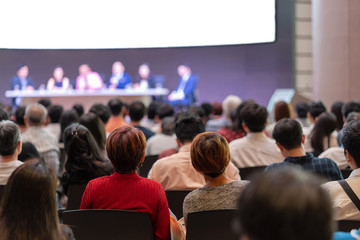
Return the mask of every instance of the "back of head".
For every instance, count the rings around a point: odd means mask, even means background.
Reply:
[[[0,211],[0,229],[3,239],[59,239],[59,223],[57,214],[56,197],[56,186],[57,180],[55,170],[47,167],[44,162],[37,160],[31,160],[18,167],[11,175],[5,188],[3,194]]]
[[[291,118],[291,110],[289,104],[283,101],[278,101],[275,105],[274,111],[275,117],[275,121],[278,121],[284,118]]]
[[[23,126],[25,125],[24,118],[25,114],[26,106],[20,106],[16,109],[15,114],[15,120],[18,125],[22,125]]]
[[[115,171],[119,173],[132,173],[136,171],[139,164],[143,159],[145,155],[146,140],[144,134],[138,129],[131,126],[126,126],[115,129],[110,135],[107,140],[106,145],[106,150],[109,158],[114,167]]]
[[[111,114],[116,116],[120,114],[122,110],[123,106],[123,102],[118,98],[114,98],[112,99],[108,102],[108,106],[110,110]]]
[[[219,116],[221,116],[223,112],[222,104],[219,102],[213,102],[212,105],[212,115]]]
[[[17,147],[18,142],[21,140],[21,135],[20,130],[16,124],[9,120],[5,120],[0,122],[0,155],[3,156],[9,156],[14,154]]]
[[[314,154],[317,155],[324,151],[325,147],[324,146],[324,140],[326,136],[329,139],[332,132],[336,129],[337,123],[335,115],[332,113],[325,112],[321,114],[320,114],[318,118],[310,135],[311,141],[311,145],[314,150]]]
[[[173,107],[169,104],[165,103],[161,103],[158,107],[157,110],[157,114],[160,120],[164,119],[166,117],[170,117],[174,116],[175,112]]]
[[[73,105],[72,109],[74,109],[77,113],[80,118],[84,112],[84,108],[82,104],[76,104],[74,105]]]
[[[105,149],[106,139],[105,125],[104,124],[98,116],[93,113],[89,112],[90,113],[84,114],[80,117],[79,123],[86,127],[91,133],[94,137],[100,149]]]
[[[41,124],[45,121],[47,114],[47,109],[42,105],[38,103],[32,103],[27,106],[25,111],[25,115],[27,122],[30,126],[41,126]]]
[[[360,113],[358,112],[351,112],[347,117],[345,123],[346,121],[346,124],[350,122],[351,121],[358,119],[360,119]]]
[[[308,104],[304,102],[300,102],[296,104],[295,108],[298,118],[306,118],[310,107],[309,104]]]
[[[189,113],[199,116],[202,120],[205,116],[206,118],[206,114],[205,111],[202,107],[198,106],[191,106],[188,111]]]
[[[360,119],[356,119],[356,120],[351,121],[345,125],[343,135],[342,142],[345,150],[347,150],[354,160],[357,166],[360,167]]]
[[[229,95],[223,100],[222,104],[223,112],[226,117],[230,118],[230,116],[231,112],[235,109],[241,104],[242,100],[237,96],[233,95]]]
[[[212,111],[212,107],[211,103],[205,102],[206,103],[202,103],[201,106],[204,110],[205,112],[206,117],[210,117],[208,116],[210,115]]]
[[[342,113],[342,106],[345,104],[341,101],[336,101],[338,102],[333,103],[331,107],[331,112],[336,116],[337,120],[337,130],[343,129],[342,128],[344,123],[344,119]]]
[[[266,240],[270,239],[283,240],[331,240],[333,231],[332,210],[332,206],[328,195],[320,186],[318,179],[314,176],[307,173],[302,170],[293,168],[282,168],[264,172],[248,184],[240,197],[238,204],[238,218],[242,235],[248,235],[250,240]]]
[[[46,108],[47,108],[52,105],[51,100],[48,98],[42,98],[37,102],[42,105]]]
[[[97,104],[92,105],[89,111],[97,115],[103,122],[105,124],[107,123],[110,117],[111,116],[109,107],[101,103],[97,103]]]
[[[360,112],[360,102],[358,101],[352,101],[345,103],[342,107],[342,113],[345,119],[346,119],[348,115],[352,112]]]
[[[234,119],[235,130],[243,130],[242,125],[243,121],[240,114],[242,109],[249,104],[255,103],[255,101],[253,100],[245,100],[234,110],[235,112],[235,117],[234,115],[235,121]]]
[[[243,122],[248,127],[251,132],[262,132],[265,128],[268,115],[267,109],[263,106],[256,103],[249,103],[241,110],[240,115],[241,118]]]
[[[48,115],[50,119],[51,123],[59,123],[61,115],[63,112],[63,107],[60,105],[51,105],[48,109]]]
[[[311,103],[309,108],[309,112],[313,119],[317,118],[321,113],[326,112],[326,108],[324,104],[320,101],[316,101],[318,102],[313,102]]]
[[[157,113],[157,109],[159,104],[156,102],[152,102],[148,107],[147,112],[147,116],[149,120],[150,118],[152,121],[155,117]]]
[[[9,120],[9,115],[7,111],[2,107],[0,107],[0,121],[5,120]]]
[[[302,141],[302,134],[303,136],[302,128],[300,124],[297,120],[294,120],[289,118],[285,118],[280,120],[276,123],[276,124],[273,131],[273,137],[277,143],[278,142],[281,145],[286,149],[289,150],[301,147]]]
[[[201,133],[195,137],[192,143],[190,152],[191,154],[191,159],[193,167],[198,171],[212,178],[215,178],[221,175],[225,170],[230,161],[230,152],[228,144],[226,139],[222,136],[217,133],[213,132],[205,132]]]
[[[131,103],[129,107],[129,114],[131,121],[137,122],[141,121],[145,114],[145,109],[146,111],[145,105],[140,101],[135,101]]]
[[[61,134],[60,138],[61,142],[63,139],[63,135],[65,128],[72,124],[73,123],[78,123],[79,121],[79,117],[77,113],[74,109],[72,109],[63,112],[60,118]]]
[[[186,142],[192,142],[196,135],[205,131],[205,127],[204,124],[200,118],[196,115],[189,113],[186,112],[179,115],[175,125],[175,130],[176,136],[179,140],[180,142],[184,144]]]
[[[174,134],[175,130],[175,118],[173,117],[166,117],[162,120],[161,125],[161,127],[162,133],[169,136],[173,134]]]

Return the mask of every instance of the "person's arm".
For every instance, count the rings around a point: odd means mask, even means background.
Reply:
[[[155,239],[158,240],[169,240],[170,238],[170,214],[168,204],[165,193],[164,189],[160,186],[158,191],[159,193],[159,200],[157,212],[156,217],[156,219],[154,223],[154,229]]]
[[[70,80],[66,77],[63,78],[62,89],[66,89],[64,90],[69,89],[70,84]]]
[[[47,86],[47,90],[53,90],[54,86],[55,86],[55,82],[54,78],[50,78],[48,81]]]

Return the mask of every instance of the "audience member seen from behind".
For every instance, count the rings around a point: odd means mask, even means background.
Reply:
[[[131,87],[131,78],[129,74],[125,72],[125,68],[123,64],[121,62],[117,61],[113,63],[112,68],[112,74],[109,79],[107,84],[107,88],[114,89],[124,89],[128,87]]]
[[[178,116],[175,126],[176,140],[179,148],[179,152],[167,157],[157,160],[149,171],[148,178],[152,179],[158,182],[167,190],[193,190],[205,185],[205,181],[202,175],[194,169],[191,162],[190,149],[193,139],[200,133],[204,132],[204,125],[201,119],[196,115],[186,112]],[[238,169],[234,165],[230,163],[225,171],[226,176],[234,180],[239,180],[240,178]]]
[[[76,111],[79,117],[83,116],[81,115],[84,114],[84,108],[82,104],[76,103],[78,104],[74,104],[72,108],[72,109]]]
[[[183,215],[186,223],[188,213],[202,211],[220,209],[235,209],[237,206],[237,199],[241,194],[247,182],[248,181],[235,181],[227,177],[224,173],[226,168],[230,162],[230,152],[226,139],[220,135],[216,133],[205,132],[197,135],[193,141],[190,149],[192,165],[203,177],[206,185],[193,191],[186,196],[183,205]]]
[[[76,89],[79,90],[95,90],[102,89],[103,87],[103,80],[99,74],[97,72],[93,72],[89,65],[87,64],[83,64],[79,66],[79,75],[76,79]]]
[[[114,167],[115,171],[113,175],[95,179],[89,182],[83,195],[80,209],[127,209],[135,211],[139,211],[149,213],[153,224],[155,239],[170,239],[170,218],[168,206],[164,190],[159,183],[146,178],[141,178],[136,172],[139,165],[145,159],[145,152],[146,140],[144,134],[139,130],[130,126],[126,126],[115,129],[108,138],[106,146],[108,156]]]
[[[291,168],[284,168],[265,172],[257,177],[246,186],[239,199],[238,204],[237,222],[241,240],[269,240],[273,239],[280,240],[331,240],[333,231],[334,224],[332,218],[331,203],[328,194],[321,188],[317,178],[299,169]]]
[[[151,102],[147,109],[147,118],[145,118],[141,121],[141,125],[149,129],[152,129],[155,125],[157,129],[157,124],[155,120],[156,115],[157,113],[157,109],[159,105],[159,103],[157,102]]]
[[[98,147],[94,138],[88,129],[82,125],[75,123],[65,129],[64,135],[64,139],[65,149],[67,156],[67,160],[65,166],[65,172],[62,177],[61,181],[64,190],[64,194],[67,194],[68,187],[73,184],[84,184],[95,178],[107,175],[106,174],[105,169],[105,161],[101,155]]]
[[[145,114],[146,109],[144,104],[140,101],[135,101],[131,103],[129,107],[129,111],[130,121],[131,119],[130,125],[142,131],[144,134],[147,140],[153,136],[155,135],[155,133],[145,127],[141,126],[140,123],[143,118]]]
[[[344,122],[345,119],[343,118],[342,111],[342,106],[345,104],[341,101],[336,101],[338,102],[333,103],[331,107],[331,111],[336,117],[337,121],[337,125],[336,130],[339,131],[343,128]]]
[[[14,122],[7,120],[3,120],[5,121],[0,121],[0,185],[4,185],[7,183],[8,179],[11,174],[16,168],[22,164],[22,162],[18,160],[18,155],[21,153],[22,149],[21,135],[20,130]]]
[[[58,138],[56,139],[60,139],[61,129],[60,122],[60,118],[63,112],[64,111],[62,106],[60,105],[50,105],[48,109],[48,117],[50,121],[50,123],[45,126],[44,129],[53,134]]]
[[[343,143],[346,160],[353,171],[347,179],[345,179],[345,184],[349,185],[350,189],[355,193],[355,197],[360,195],[360,127],[360,119],[357,119],[350,122],[345,125],[344,130],[344,134],[342,139]],[[329,182],[323,185],[324,189],[328,190],[330,194],[333,204],[335,215],[335,220],[360,220],[360,212],[356,206],[344,190],[338,181],[332,181],[334,182]]]
[[[173,117],[175,113],[174,108],[169,104],[165,103],[161,103],[157,105],[157,106],[155,118],[155,122],[157,122],[149,129],[152,131],[156,133],[160,133],[161,131],[162,120],[167,117]]]
[[[64,239],[74,239],[70,228],[64,226],[60,226],[57,210],[56,197],[56,192],[57,178],[55,170],[48,167],[42,162],[38,160],[33,160],[23,164],[12,173],[2,195],[2,201],[0,207],[0,233],[1,239],[7,240],[18,239],[47,239],[51,240]],[[70,234],[73,237],[67,238],[65,236]]]
[[[8,113],[4,108],[0,107],[0,121],[7,120],[9,120],[9,114]]]
[[[339,145],[337,143],[337,139],[336,124],[337,124],[335,115],[334,114],[325,112],[320,115],[317,120],[309,136],[312,149],[315,156],[319,156],[323,151],[331,147],[335,147]]]
[[[79,117],[77,113],[74,109],[72,109],[63,112],[60,118],[60,122],[61,130],[60,138],[59,142],[63,143],[64,142],[63,137],[64,139],[64,130],[73,123],[78,123],[79,121]]]
[[[22,162],[28,161],[28,160],[36,158],[39,159],[40,157],[40,155],[35,146],[30,142],[23,142],[22,145],[22,150],[20,154],[18,156],[18,160]]]
[[[69,78],[65,77],[63,68],[59,66],[58,66],[53,70],[53,74],[52,77],[48,80],[47,85],[47,89],[50,90],[66,90],[70,88],[70,82]]]
[[[50,107],[52,104],[51,100],[48,98],[45,97],[40,99],[39,98],[38,103],[42,105],[46,108]]]
[[[26,131],[26,127],[24,119],[25,114],[26,106],[20,106],[16,109],[15,114],[15,121],[19,128],[22,134],[23,133]]]
[[[339,180],[343,179],[341,172],[334,161],[330,159],[326,158],[317,158],[311,153],[306,153],[304,149],[302,144],[304,143],[305,137],[302,132],[302,128],[299,122],[292,119],[286,118],[279,121],[276,125],[273,132],[273,137],[275,140],[277,145],[285,159],[282,163],[275,163],[268,166],[265,170],[287,166],[295,165],[300,166],[306,170],[318,175],[324,179],[324,181],[335,180]]]
[[[264,130],[267,123],[268,112],[266,108],[256,103],[252,102],[247,104],[240,112],[240,116],[242,120],[242,127],[247,135],[243,138],[232,141],[229,145],[231,156],[231,160],[238,168],[261,166],[266,166],[273,163],[282,161],[283,157],[280,152],[276,147],[275,141],[265,135]]]
[[[292,118],[292,110],[289,104],[284,101],[277,101],[274,107],[274,116],[275,122],[270,124],[266,126],[265,130],[270,137],[273,135],[273,130],[275,126],[278,121],[284,118]]]
[[[111,116],[111,113],[109,107],[107,105],[100,103],[95,103],[90,107],[89,112],[91,112],[97,115],[103,122],[106,125]]]
[[[360,113],[360,102],[358,101],[352,101],[345,103],[342,107],[342,109],[341,109],[344,121],[346,120],[350,113],[355,112]],[[342,144],[342,138],[343,132],[341,129],[338,133],[337,142],[338,140],[338,145],[341,146]]]
[[[302,127],[308,127],[310,126],[310,122],[307,117],[307,116],[309,109],[309,104],[308,104],[305,102],[300,102],[296,104],[295,108],[295,112],[296,114],[295,119],[301,123]]]
[[[110,133],[115,129],[119,127],[127,125],[127,124],[124,117],[125,112],[125,108],[123,102],[118,98],[114,98],[110,100],[107,105],[110,110],[111,114],[111,115],[107,123],[106,124],[105,129],[107,133]]]

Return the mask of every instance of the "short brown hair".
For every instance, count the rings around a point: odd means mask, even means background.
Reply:
[[[106,150],[109,158],[113,165],[116,172],[123,173],[130,173],[136,171],[139,164],[145,153],[146,141],[144,134],[139,130],[131,126],[125,126],[116,129],[110,134],[107,140],[106,145]]]
[[[225,170],[230,161],[230,153],[228,143],[224,137],[217,133],[213,132],[205,132],[201,133],[195,137],[192,143],[190,152],[191,156],[192,164],[195,169],[213,178],[217,177],[222,174]]]

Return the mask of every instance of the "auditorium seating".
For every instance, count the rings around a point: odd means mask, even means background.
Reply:
[[[196,212],[192,212],[188,214],[187,221],[187,227],[186,240],[198,240],[202,239],[213,240],[217,240],[221,239],[226,240],[235,240],[239,239],[239,235],[232,230],[234,216],[236,209],[226,209],[224,210],[215,210]]]
[[[359,229],[360,227],[360,221],[350,220],[339,220],[341,221],[337,221],[338,227],[337,231],[348,232],[349,232],[353,229]]]
[[[191,190],[167,190],[165,191],[170,210],[176,215],[177,219],[181,219],[183,216],[183,202],[187,194],[191,192]]]
[[[76,210],[64,211],[63,214],[64,223],[71,227],[77,240],[97,240],[101,239],[112,240],[118,239],[127,240],[150,240],[154,239],[152,224],[149,213],[121,210],[106,210],[92,209],[90,210]]]
[[[85,190],[87,183],[83,184],[75,184],[69,185],[67,195],[68,199],[67,210],[72,210],[79,209],[80,207],[82,196]]]
[[[152,166],[158,159],[158,155],[149,155],[151,156],[146,156],[144,162],[139,166],[138,173],[141,177],[143,177],[147,178],[149,172]]]
[[[251,167],[239,168],[239,173],[242,180],[251,180],[252,176],[259,173],[263,172],[266,167],[267,166],[257,166],[255,167]]]

